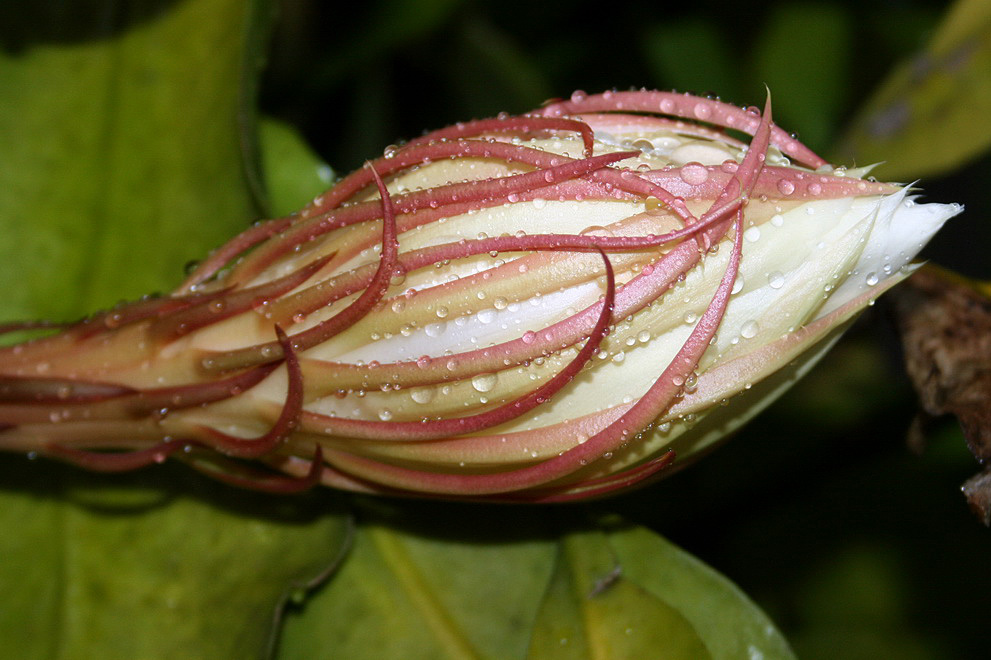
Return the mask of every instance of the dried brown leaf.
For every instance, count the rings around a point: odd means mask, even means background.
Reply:
[[[958,418],[970,451],[982,465],[991,457],[991,285],[970,280],[930,265],[918,270],[893,296],[896,320],[903,340],[906,368],[918,394],[924,415],[931,418],[951,413]],[[991,523],[991,475],[987,472],[968,481],[963,490],[969,503],[985,524]]]

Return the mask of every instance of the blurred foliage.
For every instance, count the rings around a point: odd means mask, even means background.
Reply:
[[[983,0],[966,0],[957,3],[923,50],[901,64],[877,91],[848,131],[841,149],[850,157],[861,162],[886,161],[877,170],[878,175],[889,180],[905,180],[950,171],[986,152],[991,144],[991,123],[985,120],[991,113],[991,78],[987,73],[991,68],[991,4]]]
[[[379,0],[342,6],[316,0],[280,0],[261,83],[253,88],[258,33],[245,30],[248,9],[264,27],[269,13],[262,0],[81,0],[75,3],[17,0],[0,4],[0,176],[6,192],[0,195],[0,273],[10,286],[2,316],[72,315],[176,283],[182,266],[267,209],[283,213],[317,191],[329,170],[347,172],[388,144],[458,120],[525,110],[572,91],[646,86],[716,94],[741,106],[762,102],[765,83],[772,90],[776,121],[828,156],[892,159],[891,173],[907,180],[923,175],[929,198],[966,203],[968,212],[942,232],[929,253],[945,265],[987,280],[991,191],[987,112],[989,27],[984,0],[960,1],[952,23],[937,27],[949,4],[935,0],[776,2],[747,6],[704,0],[672,9],[640,5],[604,9],[601,3],[485,3],[469,0]],[[974,524],[957,487],[975,469],[955,426],[947,424],[922,457],[908,454],[902,441],[914,404],[881,315],[874,315],[841,344],[810,378],[713,456],[664,483],[590,507],[619,513],[640,526],[630,532],[577,531],[550,544],[544,515],[560,524],[577,510],[462,509],[453,505],[392,503],[387,526],[369,512],[355,539],[358,552],[333,581],[286,621],[284,657],[313,657],[306,617],[325,617],[327,636],[342,630],[335,589],[347,592],[357,610],[378,615],[396,602],[361,601],[360,587],[381,579],[383,594],[417,573],[384,574],[374,563],[392,551],[419,556],[413,568],[472,582],[467,566],[485,564],[491,585],[509,584],[537,620],[574,606],[566,592],[589,586],[574,553],[592,563],[605,546],[625,560],[619,595],[703,630],[686,603],[656,602],[646,581],[670,561],[689,561],[646,528],[662,533],[728,576],[775,619],[801,658],[965,658],[986,656],[984,624],[991,585],[988,532]],[[168,657],[192,657],[182,641],[208,625],[216,643],[209,657],[246,657],[268,644],[286,590],[333,566],[348,534],[338,495],[275,502],[208,484],[180,469],[147,470],[104,490],[101,479],[14,457],[0,457],[3,546],[0,657],[93,657],[71,645],[100,641],[104,657]],[[862,128],[894,101],[908,105],[907,120],[882,143]],[[159,630],[140,629],[116,639],[113,625],[130,624],[138,607],[156,613]],[[475,526],[516,523],[518,544],[508,549]],[[522,641],[482,623],[472,630],[522,650]],[[437,567],[438,548],[459,525],[468,526]],[[256,146],[252,97],[256,92],[265,120]],[[538,603],[545,582],[518,581],[527,570],[544,576],[553,589]],[[222,579],[232,568],[267,588],[236,591],[257,583]],[[195,590],[162,581],[179,569]],[[238,556],[227,565],[211,564],[227,546]],[[353,632],[373,640],[385,640],[375,627]],[[88,598],[108,605],[100,612],[80,605]],[[52,639],[51,625],[66,626],[67,636]],[[282,557],[279,544],[301,551]]]

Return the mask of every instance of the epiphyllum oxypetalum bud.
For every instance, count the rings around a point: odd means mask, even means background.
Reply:
[[[839,330],[862,308],[905,275],[907,263],[958,206],[914,204],[904,188],[862,179],[863,171],[835,169],[771,123],[769,103],[763,114],[703,98],[660,91],[574,96],[528,115],[458,124],[407,143],[345,178],[298,214],[257,224],[213,253],[173,295],[120,307],[36,341],[0,352],[0,448],[60,458],[95,470],[130,469],[172,456],[230,482],[285,492],[319,483],[357,491],[506,499],[563,500],[599,495],[646,480],[674,461],[697,454],[761,409],[822,355]],[[753,136],[748,145],[726,134],[723,127]]]

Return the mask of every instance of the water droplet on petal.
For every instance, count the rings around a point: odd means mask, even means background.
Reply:
[[[790,181],[786,179],[782,179],[778,181],[777,187],[780,193],[784,195],[790,195],[794,193],[795,189],[794,184]]]
[[[434,388],[426,387],[418,388],[411,390],[410,395],[413,401],[419,404],[428,404],[434,397],[436,392],[435,392]]]
[[[432,323],[425,326],[424,330],[426,334],[430,337],[435,338],[443,334],[446,328],[446,322],[441,321],[441,322]]]
[[[696,162],[691,162],[681,167],[679,173],[682,180],[691,185],[699,185],[708,180],[709,173],[705,166]]]
[[[498,381],[498,376],[494,373],[484,373],[475,375],[472,379],[472,386],[476,391],[484,393],[492,391],[495,387]]]
[[[743,324],[740,333],[743,338],[750,339],[755,337],[759,330],[759,324],[754,320],[750,320]]]

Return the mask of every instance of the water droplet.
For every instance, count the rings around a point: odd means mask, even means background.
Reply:
[[[622,363],[625,359],[625,351],[620,351],[612,356],[612,361],[617,364]]]
[[[794,193],[795,189],[794,184],[790,181],[786,179],[782,179],[778,181],[777,187],[780,193],[784,195],[790,195]]]
[[[747,241],[752,243],[758,241],[761,236],[761,232],[758,226],[750,226],[744,233],[744,237]]]
[[[448,308],[442,306],[437,308],[436,313],[435,311],[437,317],[442,319],[447,317],[449,314]]]
[[[783,273],[780,271],[773,271],[768,274],[768,282],[769,286],[773,289],[780,289],[784,284],[785,279]]]
[[[399,147],[393,144],[390,144],[383,149],[383,155],[386,159],[390,159],[394,157],[399,152]]]
[[[680,168],[679,174],[682,180],[691,185],[699,185],[707,181],[709,174],[706,167],[696,162],[692,162],[686,164]]]
[[[389,410],[384,408],[379,411],[378,415],[381,421],[385,421],[386,422],[391,420],[394,414]]]
[[[425,326],[424,330],[426,334],[430,337],[435,338],[443,334],[446,328],[447,323],[442,321],[440,322],[432,323]]]
[[[784,217],[780,214],[774,214],[770,219],[770,223],[774,226],[778,227],[782,226],[784,222]]]
[[[737,274],[733,286],[731,290],[731,294],[735,295],[743,289],[744,285],[744,279],[741,274]]]
[[[498,376],[494,373],[482,373],[474,376],[471,382],[474,389],[479,392],[489,392],[494,389],[498,381]]]
[[[426,387],[421,388],[417,388],[410,391],[410,396],[413,401],[419,404],[427,404],[433,399],[436,393],[434,388]]]
[[[583,102],[587,99],[588,95],[584,90],[575,90],[571,95],[570,100],[574,103],[579,103]]]
[[[740,333],[743,338],[750,339],[755,337],[759,330],[759,324],[754,320],[750,320],[743,324],[741,328]]]
[[[876,272],[869,272],[866,277],[866,284],[869,286],[874,286],[878,284],[879,278]]]
[[[392,303],[391,308],[394,313],[398,313],[402,312],[405,308],[405,302],[402,300],[397,300]]]
[[[508,300],[503,297],[498,297],[493,300],[493,304],[496,310],[505,310],[508,306]]]
[[[712,109],[708,104],[704,103],[697,103],[693,110],[695,117],[701,120],[705,120],[709,118],[712,113]]]
[[[496,310],[491,308],[487,308],[482,310],[481,310],[476,314],[476,318],[481,322],[479,323],[488,324],[495,320],[496,316]]]
[[[808,185],[808,192],[810,195],[817,196],[822,193],[822,186],[817,183],[812,183]]]

